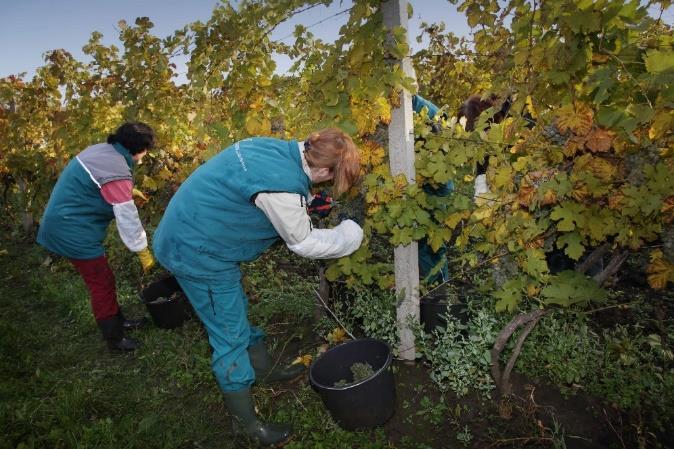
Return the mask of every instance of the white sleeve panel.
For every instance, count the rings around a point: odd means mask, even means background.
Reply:
[[[140,251],[146,248],[148,244],[146,234],[139,217],[137,209],[133,201],[129,201],[122,203],[113,205],[113,211],[116,220],[116,224],[120,237],[123,242],[131,251],[136,252]]]
[[[311,220],[307,213],[305,205],[306,202],[303,196],[295,193],[277,192],[270,193],[262,192],[255,197],[255,204],[268,218],[282,239],[289,245],[293,245],[305,240],[311,231]]]
[[[360,247],[363,237],[363,230],[358,224],[351,220],[345,220],[335,227],[331,229],[313,229],[307,238],[298,244],[292,245],[287,245],[289,249],[300,256],[313,259],[331,259],[346,256],[354,252]]]

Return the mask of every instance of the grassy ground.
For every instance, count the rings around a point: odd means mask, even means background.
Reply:
[[[231,435],[229,419],[210,369],[210,350],[206,336],[197,319],[171,331],[150,325],[134,334],[143,346],[133,354],[110,354],[104,346],[91,314],[84,284],[65,260],[52,260],[46,252],[30,242],[16,242],[5,232],[0,247],[0,448],[202,448],[223,449],[252,447],[248,442]],[[395,363],[397,406],[394,417],[381,429],[350,433],[339,428],[307,381],[254,388],[258,414],[267,421],[292,422],[296,432],[286,448],[336,449],[349,448],[430,449],[434,448],[539,447],[580,448],[621,447],[620,436],[605,418],[607,408],[580,396],[564,397],[552,386],[519,376],[514,379],[516,395],[510,404],[485,401],[472,394],[460,399],[438,391],[423,364],[408,365]],[[267,330],[270,347],[281,360],[289,361],[301,354],[315,354],[331,324],[316,325],[312,287],[317,285],[315,264],[295,258],[281,248],[245,267],[252,321]],[[140,281],[137,261],[116,242],[110,245],[110,257],[118,279],[119,299],[128,317],[147,313],[137,296]]]
[[[110,354],[102,342],[89,308],[85,287],[78,275],[64,260],[49,260],[47,253],[32,244],[3,241],[0,245],[0,298],[0,429],[0,448],[247,448],[248,442],[235,439],[230,432],[229,420],[210,369],[210,351],[205,333],[196,319],[188,322],[178,330],[163,330],[150,325],[134,334],[143,347],[132,354]],[[252,288],[257,292],[251,298],[251,307],[259,322],[266,326],[274,352],[289,360],[315,346],[305,319],[314,312],[310,292],[297,274],[277,271],[273,261],[266,259],[250,267]],[[331,420],[318,395],[303,381],[289,386],[279,385],[256,388],[255,394],[259,415],[265,419],[292,422],[296,430],[294,439],[285,447],[339,448],[346,447],[387,447],[383,431],[357,433],[341,431]],[[137,297],[133,282],[118,275],[119,298],[126,315],[136,316],[145,312]]]

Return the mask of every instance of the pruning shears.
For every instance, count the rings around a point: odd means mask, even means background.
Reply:
[[[307,209],[310,214],[314,214],[321,218],[324,218],[328,216],[332,208],[333,207],[340,203],[336,201],[329,195],[325,191],[321,191],[313,196],[312,200],[308,206]]]

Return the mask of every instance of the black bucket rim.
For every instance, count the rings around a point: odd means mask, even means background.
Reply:
[[[374,338],[360,338],[342,343],[330,349],[324,353],[314,361],[312,363],[309,369],[309,379],[311,384],[324,390],[337,391],[344,391],[364,384],[374,379],[388,368],[392,362],[393,356],[390,345],[385,341]],[[326,356],[332,350],[348,345],[367,341],[378,343],[384,345],[388,352],[386,360],[382,366],[370,376],[360,381],[339,387],[323,385],[315,380],[313,375],[314,371],[313,370],[314,366]]]
[[[170,282],[175,282],[178,287],[173,293],[180,292],[184,294],[174,274],[166,273],[158,277],[147,284],[141,286],[140,290],[137,294],[142,304],[149,305],[158,305],[157,302],[164,298],[168,302],[179,300],[177,296],[173,297],[174,296],[166,297],[162,296],[154,299],[149,300],[145,297],[144,293],[149,290],[151,286],[161,283]],[[162,304],[165,302],[161,302],[158,304]]]
[[[438,304],[451,306],[456,305],[468,305],[468,302],[463,300],[451,301],[442,300],[431,296],[423,296],[419,298],[419,304],[429,304],[433,305]]]
[[[144,302],[145,305],[154,306],[159,306],[164,304],[182,300],[179,296],[173,296],[168,298],[162,297],[149,301]]]

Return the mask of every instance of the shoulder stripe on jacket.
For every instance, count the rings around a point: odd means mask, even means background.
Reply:
[[[98,182],[94,177],[90,171],[86,166],[79,158],[77,155],[76,158],[79,163],[87,173],[91,179],[97,186],[100,190],[101,186]]]

